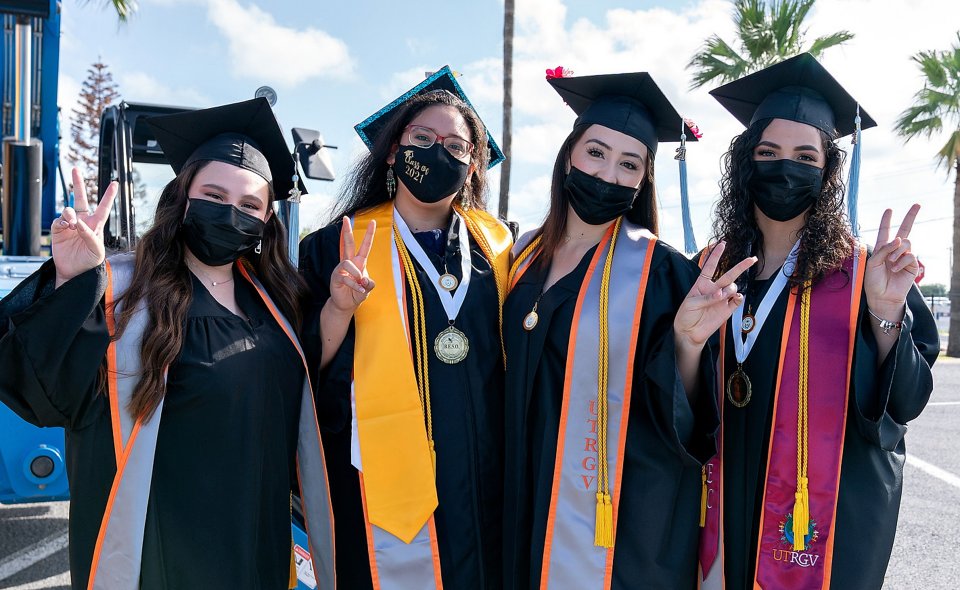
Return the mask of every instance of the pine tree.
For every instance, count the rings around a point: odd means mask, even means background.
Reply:
[[[118,100],[120,96],[111,74],[102,60],[98,59],[89,69],[78,98],[77,106],[72,110],[71,133],[72,144],[67,157],[68,163],[79,168],[85,180],[88,199],[95,204],[97,200],[97,167],[101,116],[107,107]]]

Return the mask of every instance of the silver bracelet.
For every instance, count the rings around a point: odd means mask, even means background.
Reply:
[[[894,329],[900,330],[902,326],[902,321],[894,322],[883,318],[879,316],[872,311],[868,308],[868,312],[874,319],[878,320],[879,326],[882,330],[885,335],[890,334],[890,331]]]

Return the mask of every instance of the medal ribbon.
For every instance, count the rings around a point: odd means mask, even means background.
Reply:
[[[471,279],[472,258],[468,238],[468,229],[462,217],[457,212],[453,213],[459,223],[458,232],[461,256],[461,277],[459,284],[454,293],[449,292],[440,287],[440,275],[436,268],[403,219],[395,207],[394,212],[394,223],[401,240],[428,276],[439,297],[449,321],[453,322],[458,315],[467,294]]]
[[[786,285],[789,277],[793,272],[800,243],[799,239],[794,245],[781,268],[757,309],[757,313],[754,317],[754,328],[744,336],[742,332],[743,310],[743,305],[737,306],[732,316],[732,333],[737,362],[743,364],[753,347],[764,324],[773,306]]]

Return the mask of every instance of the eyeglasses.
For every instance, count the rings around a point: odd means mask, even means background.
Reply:
[[[409,144],[422,148],[429,148],[439,141],[444,148],[454,157],[460,160],[464,160],[468,159],[474,148],[474,144],[466,140],[456,136],[449,136],[445,137],[438,134],[433,130],[426,127],[414,125],[409,125],[405,128]]]

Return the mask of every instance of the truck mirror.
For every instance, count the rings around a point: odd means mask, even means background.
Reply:
[[[337,147],[324,144],[322,137],[318,131],[301,128],[293,128],[292,133],[295,145],[295,151],[297,158],[304,173],[310,179],[330,181],[335,180],[335,173],[328,149],[337,149]]]

